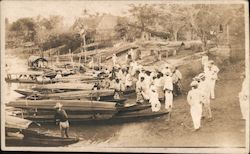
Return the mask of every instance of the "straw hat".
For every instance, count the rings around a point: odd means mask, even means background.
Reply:
[[[58,102],[59,103],[55,103],[57,104],[53,107],[56,108],[61,108],[63,105],[62,104]]]

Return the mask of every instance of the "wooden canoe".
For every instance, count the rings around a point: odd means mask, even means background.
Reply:
[[[30,130],[26,129],[28,130],[22,130],[22,132],[21,133],[25,136],[22,138],[6,136],[6,146],[20,146],[45,147],[53,147],[64,146],[76,143],[79,141],[79,138],[75,137],[76,138],[64,138],[57,136],[49,135],[41,132],[33,131],[35,130]]]
[[[52,90],[50,91],[57,90],[66,90],[70,91],[81,90],[91,90],[93,88],[94,84],[90,84],[76,83],[54,83],[56,84],[42,85],[38,85],[32,88],[32,90],[39,91],[39,92],[44,91],[48,91]]]
[[[30,96],[33,94],[37,96],[37,99],[56,99],[63,100],[63,99],[67,100],[76,99],[89,98],[106,97],[112,97],[114,94],[114,90],[110,89],[91,90],[77,91],[68,91],[64,92],[59,90],[51,93],[50,92],[46,93],[46,91],[40,92],[35,91],[31,90],[26,90],[18,89],[20,90],[15,90],[16,92],[25,96]]]
[[[28,79],[13,79],[5,78],[5,81],[11,83],[24,83],[39,84],[49,84],[58,82],[60,82],[55,80],[45,81],[40,81]]]
[[[55,110],[55,108],[54,107],[57,102],[60,102],[63,106],[63,108],[67,111],[80,111],[99,112],[116,112],[116,103],[112,102],[91,101],[89,100],[31,100],[19,99],[21,100],[12,101],[6,104],[6,106],[7,106],[24,109],[31,109],[50,110]]]
[[[115,115],[111,117],[106,117],[98,116],[98,114],[95,116],[86,117],[82,115],[77,115],[69,117],[70,124],[78,124],[76,125],[83,124],[91,125],[106,124],[118,124],[130,122],[136,122],[159,117],[163,116],[168,114],[168,112],[152,112],[151,109],[149,110],[143,110],[143,112],[140,111],[136,112],[131,112]],[[54,124],[54,120],[52,115],[47,115],[43,116],[34,116],[24,117],[27,119],[34,121],[38,123],[45,124]]]

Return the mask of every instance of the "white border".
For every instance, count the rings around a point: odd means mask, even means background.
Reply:
[[[105,147],[107,148],[91,146],[87,147],[52,147],[54,148],[46,147],[6,147],[4,143],[5,143],[5,112],[1,112],[1,149],[7,151],[52,151],[75,152],[84,152],[82,151],[91,152],[138,152],[153,153],[151,152],[160,153],[164,152],[175,153],[221,153],[249,153],[249,118],[246,122],[246,148],[231,148],[227,147],[213,148],[119,148]],[[185,0],[173,1],[155,0],[151,0],[151,2],[157,2],[181,4],[185,3],[186,4],[245,4],[245,68],[246,74],[250,75],[249,74],[249,13],[249,6],[248,1],[240,0],[225,0],[221,1],[217,0],[195,0],[189,1]],[[3,74],[4,76],[5,60],[4,56],[5,54],[5,20],[4,7],[4,3],[9,1],[1,1],[0,4],[1,10],[0,8],[1,14],[1,71],[1,83],[4,83]],[[1,84],[1,111],[5,111],[5,107],[4,103],[5,97],[3,94],[4,90]],[[135,1],[139,2],[142,0],[129,0],[134,3]],[[66,1],[64,0],[47,0],[50,1]],[[23,0],[26,1],[32,1],[30,0]],[[16,0],[11,0],[14,1]],[[74,0],[77,1],[79,0]]]

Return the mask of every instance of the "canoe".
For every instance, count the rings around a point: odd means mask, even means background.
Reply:
[[[94,90],[76,91],[71,91],[59,93],[50,93],[46,94],[40,93],[36,93],[36,94],[38,97],[38,99],[51,99],[68,100],[78,99],[91,98],[108,97],[112,97],[114,94],[114,90],[108,89],[101,89],[99,90]]]
[[[54,83],[56,84],[42,85],[38,85],[32,88],[32,90],[38,91],[40,92],[46,90],[46,91],[49,90],[49,91],[52,90],[67,90],[71,91],[80,90],[91,90],[93,88],[94,84],[90,84],[76,83]]]
[[[28,129],[26,130],[22,130],[22,134],[25,136],[23,138],[15,137],[6,135],[6,146],[20,146],[45,147],[52,147],[65,146],[76,143],[80,140],[77,138],[63,138],[58,136],[54,136],[39,132],[32,130],[28,130]]]
[[[81,100],[30,100],[20,99],[18,100],[9,102],[5,105],[7,106],[24,109],[28,109],[45,110],[55,110],[55,108],[54,107],[57,102],[60,102],[63,106],[63,108],[67,111],[82,111],[92,113],[113,113],[117,112],[116,105],[116,103],[114,102],[103,102],[99,101]]]
[[[131,112],[120,114],[115,115],[110,117],[107,116],[103,117],[100,115],[100,116],[97,114],[87,117],[83,115],[69,115],[69,118],[70,124],[75,124],[80,125],[78,124],[86,125],[84,124],[90,125],[109,124],[118,124],[132,122],[136,122],[151,119],[159,117],[161,117],[168,114],[168,112],[152,112],[151,109],[149,110],[144,110],[136,112]],[[43,116],[27,116],[24,118],[43,124],[54,124],[54,120],[53,115],[45,115]]]
[[[9,83],[24,83],[39,84],[49,84],[58,82],[60,82],[55,80],[45,81],[40,81],[28,79],[13,79],[5,78],[5,81]]]

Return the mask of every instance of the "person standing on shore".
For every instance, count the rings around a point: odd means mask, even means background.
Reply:
[[[65,110],[63,109],[62,108],[62,104],[60,103],[58,103],[53,107],[56,108],[55,119],[56,124],[59,124],[60,129],[61,133],[61,137],[65,138],[64,137],[64,135],[68,138],[69,138],[68,131],[69,131],[69,127],[68,116]]]
[[[187,101],[190,106],[190,111],[194,127],[194,131],[198,131],[200,128],[201,124],[202,108],[201,98],[200,91],[198,89],[198,82],[196,81],[192,81],[190,85],[192,88],[188,93],[187,97]]]

